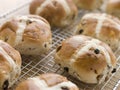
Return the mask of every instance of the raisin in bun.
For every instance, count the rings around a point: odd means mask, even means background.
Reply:
[[[98,9],[101,5],[102,4],[102,0],[73,0],[77,7],[83,9],[89,10],[93,10]]]
[[[21,57],[18,51],[17,51],[12,47],[8,44],[0,40],[0,90],[8,90],[8,86],[9,87],[14,83],[16,78],[18,78],[21,72]]]
[[[105,11],[110,14],[111,14],[120,18],[120,0],[108,0],[106,7],[106,10]]]
[[[51,46],[52,42],[52,38],[51,29],[49,24],[46,20],[41,17],[33,15],[29,15],[31,16],[19,16],[15,17],[3,24],[0,30],[0,39],[1,39],[8,43],[18,50],[21,54],[32,55],[40,55],[40,54],[45,52],[49,50]]]
[[[91,36],[95,38],[100,39],[102,41],[103,41],[109,45],[111,46],[109,47],[111,47],[113,51],[117,50],[117,49],[120,45],[120,20],[117,18],[110,15],[98,13],[91,13],[84,15],[81,19],[81,20],[79,24],[78,23],[77,30],[76,29],[75,34],[79,35],[82,34],[89,36]]]
[[[108,75],[110,75],[112,71],[116,64],[116,59],[112,51],[107,44],[104,43],[98,40],[87,36],[81,35],[75,35],[77,36],[73,36],[63,41],[61,45],[57,48],[55,55],[55,62],[57,63],[72,75],[79,79],[80,80],[86,83],[93,84],[99,84],[103,82],[104,82]]]
[[[61,75],[49,73],[45,74],[42,74],[36,77],[30,78],[29,78],[26,80],[22,82],[17,86],[16,90],[79,90],[77,86],[71,82],[66,79],[66,77],[61,76]]]
[[[67,26],[68,25],[73,22],[75,18],[77,15],[77,7],[75,5],[72,1],[73,0],[34,0],[31,2],[30,9],[30,14],[34,14],[39,15],[47,19],[52,26],[61,27]]]

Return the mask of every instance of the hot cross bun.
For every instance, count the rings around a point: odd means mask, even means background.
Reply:
[[[117,18],[113,16],[107,14],[101,13],[89,13],[87,14],[86,14],[81,18],[80,23],[79,23],[75,32],[75,34],[79,35],[83,34],[84,35],[90,36],[101,40],[102,41],[106,43],[111,47],[113,51],[117,50],[120,45],[120,20]]]
[[[96,39],[87,36],[79,35],[75,35],[77,36],[73,36],[63,41],[61,45],[56,49],[55,58],[55,62],[61,66],[63,68],[69,73],[80,80],[86,83],[93,84],[99,84],[105,81],[105,80],[110,74],[115,72],[116,58],[112,51],[108,45]]]
[[[66,79],[67,78],[60,75],[51,73],[46,73],[48,74],[42,74],[36,77],[30,78],[29,78],[26,80],[22,82],[17,86],[16,90],[79,90],[77,86],[71,82]]]
[[[77,8],[73,2],[71,1],[73,0],[34,0],[31,2],[30,9],[30,14],[34,14],[39,15],[43,17],[48,20],[48,22],[52,25],[50,26],[59,27],[63,27],[69,25],[74,21],[76,16],[77,16]]]
[[[81,9],[92,10],[94,10],[100,8],[101,4],[102,6],[103,0],[73,0],[77,7]]]
[[[52,35],[50,26],[48,22],[43,18],[38,16],[32,15],[28,16],[17,16],[5,22],[2,26],[0,30],[0,39],[1,39],[6,42],[13,46],[16,49],[22,54],[29,55],[39,55],[49,50],[52,44]]]
[[[0,90],[8,90],[9,86],[10,88],[11,86],[15,81],[17,77],[18,78],[21,72],[21,57],[19,52],[17,51],[12,47],[8,44],[0,40]]]

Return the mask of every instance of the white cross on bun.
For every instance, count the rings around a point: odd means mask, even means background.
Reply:
[[[21,72],[21,57],[18,51],[17,51],[12,47],[8,44],[0,40],[0,90],[8,90],[9,87],[14,83],[16,78],[18,78]]]
[[[115,90],[120,90],[120,82],[119,84]]]
[[[47,20],[48,20],[48,21],[52,26],[59,27],[63,27],[68,25],[74,21],[76,16],[77,16],[77,8],[73,2],[71,1],[73,0],[34,0],[31,2],[30,9],[30,14],[34,14],[39,15],[43,17]]]
[[[113,16],[102,13],[90,13],[86,14],[83,16],[78,24],[77,29],[75,32],[75,34],[79,35],[83,35],[81,34],[93,37],[99,39],[104,42],[108,44],[112,49],[114,51],[118,49],[120,45],[120,20],[117,18]]]
[[[42,74],[38,76],[32,78],[28,78],[28,79],[22,82],[17,86],[16,90],[79,90],[77,86],[73,83],[67,80],[67,78],[57,74],[49,73],[45,73],[47,74]]]
[[[116,58],[112,51],[108,45],[98,40],[87,36],[81,35],[75,35],[77,36],[73,36],[63,41],[61,45],[56,49],[55,58],[55,62],[57,63],[69,73],[80,80],[86,83],[93,84],[99,84],[105,81],[105,80],[110,74],[115,72],[115,70],[114,68],[116,64]]]
[[[40,54],[45,52],[49,50],[52,44],[52,35],[50,26],[48,22],[43,18],[39,16],[31,15],[27,16],[17,16],[9,20],[3,24],[0,30],[0,39],[1,39],[6,42],[8,43],[18,50],[21,54],[32,55],[40,55]]]

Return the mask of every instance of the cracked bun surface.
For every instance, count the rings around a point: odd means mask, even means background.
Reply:
[[[36,77],[30,78],[29,78],[26,80],[22,82],[17,86],[16,90],[79,90],[77,86],[71,82],[67,80],[67,78],[60,75],[51,73],[46,73],[48,74],[42,74]]]
[[[30,16],[17,16],[15,17],[3,24],[0,30],[0,39],[1,39],[6,42],[8,43],[18,50],[21,54],[30,55],[40,55],[40,54],[45,52],[49,50],[52,44],[52,36],[51,29],[49,23],[43,18],[38,16],[32,15],[28,15]]]
[[[75,34],[80,35],[85,35],[93,37],[98,39],[106,43],[111,47],[113,51],[117,50],[120,45],[120,20],[117,18],[107,14],[95,13],[87,13],[89,14],[85,14],[81,19],[80,23],[79,23],[75,32]]]
[[[21,72],[21,57],[18,51],[17,51],[12,47],[8,44],[4,42],[1,40],[0,41],[0,90],[8,90],[9,86],[10,88],[11,86],[15,81],[16,78],[18,78]]]
[[[55,58],[55,62],[61,66],[63,68],[69,73],[80,80],[86,83],[93,84],[99,84],[105,81],[106,78],[112,73],[114,73],[115,69],[116,62],[116,58],[112,51],[108,45],[98,40],[87,36],[81,35],[75,35],[77,36],[73,36],[63,41],[61,45],[56,49]]]
[[[30,14],[34,14],[39,15],[43,17],[47,20],[48,20],[48,21],[51,25],[52,26],[59,27],[63,27],[68,25],[74,21],[77,15],[78,11],[77,12],[77,7],[75,5],[72,1],[73,0],[34,0],[31,2],[30,9]]]

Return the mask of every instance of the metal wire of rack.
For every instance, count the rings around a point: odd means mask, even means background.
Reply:
[[[29,77],[33,77],[43,73],[50,73],[48,72],[56,73],[66,76],[68,79],[75,83],[81,88],[84,90],[116,90],[116,89],[120,82],[119,80],[120,78],[120,48],[115,52],[116,58],[117,56],[117,62],[118,60],[117,64],[116,69],[117,67],[117,71],[114,75],[113,73],[108,80],[100,85],[89,85],[82,82],[73,77],[66,72],[62,69],[61,69],[59,65],[55,64],[54,59],[54,55],[56,47],[65,39],[71,36],[72,36],[72,34],[74,30],[74,28],[72,28],[75,24],[72,25],[72,26],[64,28],[65,29],[54,29],[52,30],[53,38],[53,45],[50,51],[44,54],[37,56],[26,56],[22,55],[22,71],[21,75],[16,81],[12,88],[10,88],[10,90],[14,90],[14,89],[18,83],[28,78]],[[25,3],[19,7],[13,10],[12,10],[4,15],[0,16],[0,25],[3,22],[7,19],[15,15],[19,15],[19,14],[23,15],[28,13],[25,12],[25,10],[27,11],[29,6],[30,0],[29,2]],[[83,11],[81,11],[80,10],[79,15],[82,15],[83,13]]]
[[[37,56],[22,56],[23,60],[22,69],[22,73],[20,77],[16,83],[17,84],[21,81],[27,79],[29,77],[33,77],[43,73],[49,73],[47,72],[57,73],[65,76],[69,78],[68,79],[75,83],[81,88],[84,90],[111,90],[116,87],[118,86],[115,86],[120,78],[119,71],[120,73],[120,63],[117,63],[116,69],[117,67],[117,72],[110,77],[106,82],[101,84],[102,85],[89,85],[81,82],[75,78],[70,75],[62,69],[56,64],[55,65],[54,59],[54,55],[55,49],[61,42],[63,40],[66,38],[70,37],[73,34],[68,31],[70,30],[63,30],[57,29],[53,31],[53,46],[49,52],[48,53],[35,57]],[[120,57],[117,58],[120,60]]]

